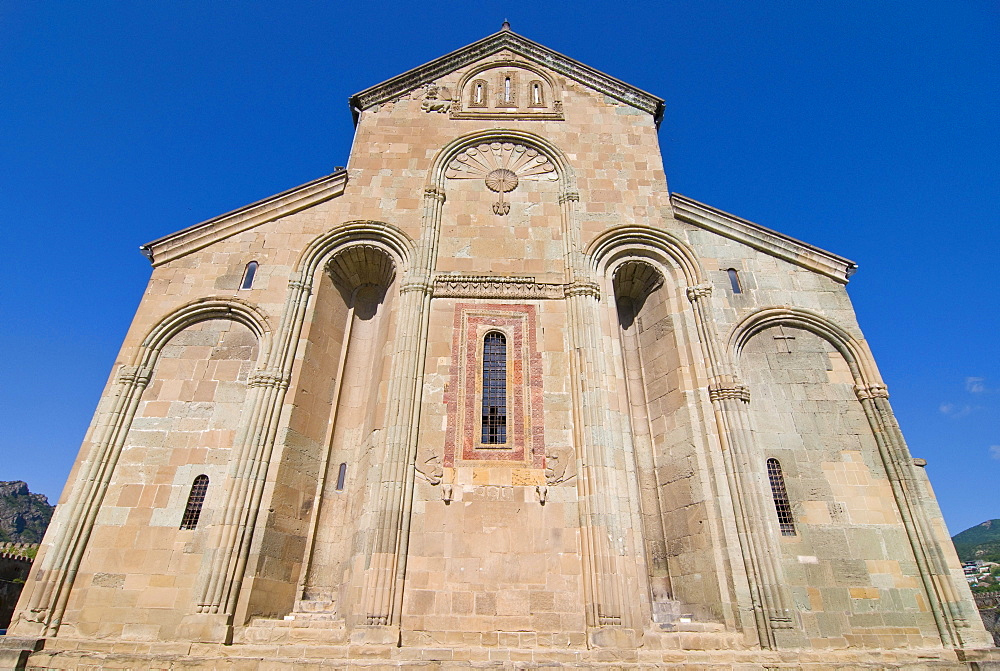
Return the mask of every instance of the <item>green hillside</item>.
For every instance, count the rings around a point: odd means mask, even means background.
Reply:
[[[982,560],[987,561],[1000,561],[1000,519],[993,519],[965,530],[952,537],[960,561]]]

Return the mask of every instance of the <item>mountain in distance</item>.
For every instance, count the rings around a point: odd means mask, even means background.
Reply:
[[[952,537],[959,559],[963,562],[976,560],[993,561],[1000,561],[1000,519],[994,519],[982,523],[961,532]]]
[[[40,543],[51,518],[55,507],[49,504],[46,495],[30,493],[27,484],[22,481],[0,481],[0,542]]]

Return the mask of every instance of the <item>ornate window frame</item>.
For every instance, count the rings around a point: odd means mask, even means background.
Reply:
[[[456,307],[453,340],[453,362],[448,389],[445,394],[448,421],[444,454],[444,466],[453,467],[461,463],[498,462],[533,468],[544,468],[544,437],[541,357],[536,346],[536,311],[533,305],[458,303]],[[483,392],[483,345],[486,335],[492,332],[502,333],[506,341],[506,443],[484,443],[482,424]]]

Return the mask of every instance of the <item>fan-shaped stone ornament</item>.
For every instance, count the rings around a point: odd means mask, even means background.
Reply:
[[[495,214],[502,216],[510,212],[510,204],[504,201],[504,194],[513,191],[522,180],[553,181],[559,179],[555,167],[548,157],[534,149],[520,144],[495,142],[468,148],[456,156],[446,169],[445,176],[451,179],[483,179],[488,189],[499,194],[499,200],[492,205]]]

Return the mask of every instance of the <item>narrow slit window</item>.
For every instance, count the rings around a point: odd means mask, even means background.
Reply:
[[[196,477],[192,485],[180,526],[181,530],[195,530],[198,524],[207,490],[209,479],[207,475],[202,474]]]
[[[533,82],[532,85],[532,104],[536,106],[541,106],[543,103],[542,88],[540,82]]]
[[[255,261],[251,261],[246,266],[241,286],[241,290],[251,289],[253,285],[255,275],[259,264]]]
[[[796,536],[796,531],[793,516],[780,464],[777,459],[771,458],[766,460],[767,471],[781,534],[785,536]]]
[[[506,77],[504,81],[504,102],[511,102],[512,98],[511,83],[511,77]]]
[[[735,294],[740,294],[743,292],[741,283],[737,269],[730,268],[727,271],[731,285],[732,291]]]
[[[471,94],[469,103],[471,107],[486,107],[487,105],[488,89],[486,81],[480,79],[473,82],[471,90]]]
[[[506,406],[507,376],[505,335],[498,332],[490,332],[484,337],[483,356],[483,390],[481,443],[491,445],[506,445],[506,418],[507,410]]]
[[[339,468],[336,486],[336,491],[342,491],[344,488],[346,478],[347,464],[342,462],[339,467]]]

